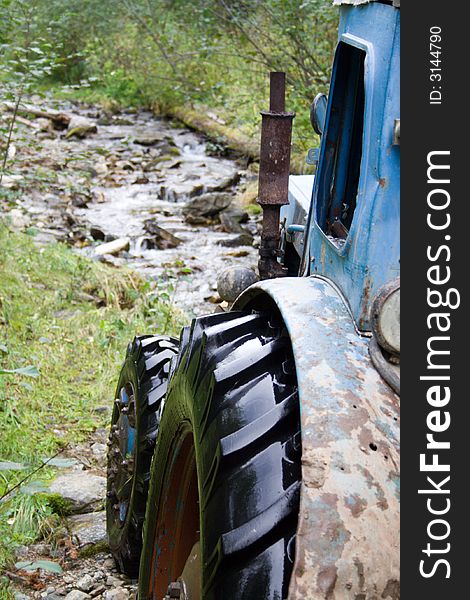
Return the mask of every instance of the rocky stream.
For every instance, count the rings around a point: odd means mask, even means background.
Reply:
[[[217,292],[217,275],[227,267],[239,265],[254,269],[257,261],[259,218],[247,201],[256,194],[256,173],[245,158],[228,157],[225,149],[177,123],[156,117],[151,112],[131,110],[112,114],[100,108],[65,102],[49,103],[47,108],[72,117],[66,127],[50,118],[21,116],[14,142],[9,151],[12,167],[2,180],[8,199],[0,210],[14,228],[32,233],[39,245],[61,240],[74,247],[76,251],[119,268],[125,265],[142,273],[155,286],[168,287],[173,305],[190,316],[211,312],[221,300]],[[49,600],[128,600],[136,596],[136,583],[119,574],[107,549],[104,510],[107,430],[99,429],[89,442],[75,447],[71,457],[57,461],[58,475],[48,490],[64,500],[72,514],[64,520],[61,543],[42,543],[18,548],[15,557],[27,567],[8,574],[15,588],[17,599],[42,598]],[[64,565],[60,574],[49,568],[28,571],[27,565],[39,561]]]

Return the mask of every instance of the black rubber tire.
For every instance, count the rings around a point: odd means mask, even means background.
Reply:
[[[183,329],[178,360],[174,362],[154,458],[144,530],[144,543],[139,578],[139,600],[148,600],[153,568],[154,540],[162,486],[172,443],[181,428],[190,424],[194,441],[199,490],[200,536],[202,559],[202,600],[281,600],[287,598],[295,551],[295,535],[298,517],[301,473],[301,448],[299,407],[296,378],[290,340],[282,324],[271,323],[268,315],[231,312],[194,319],[190,328]],[[176,580],[180,573],[167,573],[167,580]]]
[[[131,577],[137,577],[142,546],[142,530],[149,486],[150,468],[167,387],[171,360],[178,352],[178,340],[165,336],[148,336],[137,337],[129,344],[118,382],[113,410],[110,435],[108,443],[108,470],[106,510],[108,539],[111,552],[120,571]],[[125,466],[120,462],[123,458],[122,448],[127,442],[121,438],[125,435],[122,428],[117,430],[121,412],[118,401],[121,389],[130,384],[134,392],[135,412],[135,441],[130,466]],[[128,503],[125,519],[121,519],[114,507],[119,502],[116,493],[117,482],[127,481],[125,495]]]

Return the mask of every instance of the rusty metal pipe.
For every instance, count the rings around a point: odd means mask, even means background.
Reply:
[[[280,240],[280,206],[288,204],[288,183],[290,163],[292,124],[295,113],[291,112],[285,112],[285,72],[271,72],[270,77],[270,111],[261,111],[262,119],[259,185],[258,202],[263,210],[263,219],[260,249],[259,270],[261,279],[283,276],[286,272],[277,260]]]

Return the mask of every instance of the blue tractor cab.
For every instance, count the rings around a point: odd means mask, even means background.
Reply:
[[[320,152],[315,177],[290,177],[289,203],[280,214],[286,218],[287,241],[293,244],[301,257],[300,276],[318,275],[328,278],[338,286],[347,302],[358,329],[370,333],[372,301],[380,288],[400,275],[400,160],[399,137],[400,102],[400,11],[384,3],[372,2],[359,7],[346,6],[352,2],[345,2],[341,9],[339,36],[334,62],[327,108],[322,129]]]

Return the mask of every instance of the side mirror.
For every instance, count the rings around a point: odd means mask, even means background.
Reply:
[[[324,130],[326,115],[328,99],[326,95],[320,92],[315,98],[311,106],[310,113],[310,120],[313,128],[316,133],[321,136]]]

